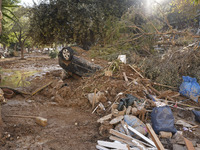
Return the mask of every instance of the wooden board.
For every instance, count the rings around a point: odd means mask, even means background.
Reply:
[[[152,138],[152,140],[153,140],[155,144],[158,149],[159,150],[164,150],[164,148],[162,144],[158,138],[156,134],[152,128],[150,124],[146,124],[147,129]]]
[[[128,79],[125,72],[123,72],[123,75],[126,82],[128,82]]]
[[[150,144],[155,147],[156,147],[155,143],[151,140],[149,139],[145,136],[130,126],[128,126],[128,129],[135,133],[137,135]]]
[[[115,118],[110,121],[110,124],[116,124],[120,122],[124,117],[125,116],[119,116]]]
[[[110,142],[98,140],[98,142],[97,140],[98,145],[110,148],[114,148],[119,149],[128,150],[128,145],[127,144],[123,144],[115,142]]]
[[[110,150],[102,146],[98,145],[96,145],[96,148],[99,150]]]
[[[107,115],[97,120],[98,123],[102,123],[107,120],[111,118],[112,116],[112,114],[108,114],[110,115]]]
[[[135,71],[141,78],[144,78],[144,76],[140,75],[142,74],[138,72],[133,66],[129,65],[129,67]]]
[[[152,146],[148,144],[138,140],[132,137],[119,132],[113,129],[110,129],[110,133],[125,140],[128,141],[132,142],[131,141],[133,140],[138,142],[146,146],[152,147]]]
[[[133,143],[127,140],[122,139],[115,136],[110,136],[109,139],[114,141],[118,141],[122,143],[127,144],[131,146],[135,146]]]
[[[124,120],[122,120],[121,123],[122,126],[126,134],[126,135],[131,136],[131,135],[128,130],[127,126],[125,124]]]
[[[185,143],[188,150],[195,150],[195,148],[193,146],[192,142],[185,138],[184,139]]]

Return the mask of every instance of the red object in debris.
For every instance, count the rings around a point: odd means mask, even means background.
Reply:
[[[174,106],[176,109],[178,107],[177,104],[177,100]]]

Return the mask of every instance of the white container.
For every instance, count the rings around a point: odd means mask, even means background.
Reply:
[[[122,63],[126,64],[126,55],[119,55],[118,58]]]

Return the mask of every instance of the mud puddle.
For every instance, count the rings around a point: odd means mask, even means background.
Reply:
[[[48,72],[55,70],[59,70],[62,69],[58,66],[51,66],[49,67],[42,67],[38,69],[30,67],[31,68],[21,69],[2,69],[0,70],[1,80],[0,86],[8,86],[14,88],[23,87],[27,87],[31,84],[31,80],[32,80],[37,77],[40,77],[44,75]]]

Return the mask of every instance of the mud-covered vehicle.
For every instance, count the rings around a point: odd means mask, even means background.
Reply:
[[[76,75],[80,76],[84,76],[86,77],[91,75],[97,71],[101,69],[101,67],[100,66],[90,62],[76,55],[75,51],[70,47],[65,47],[58,53],[59,64],[65,71],[71,75],[75,74]]]

